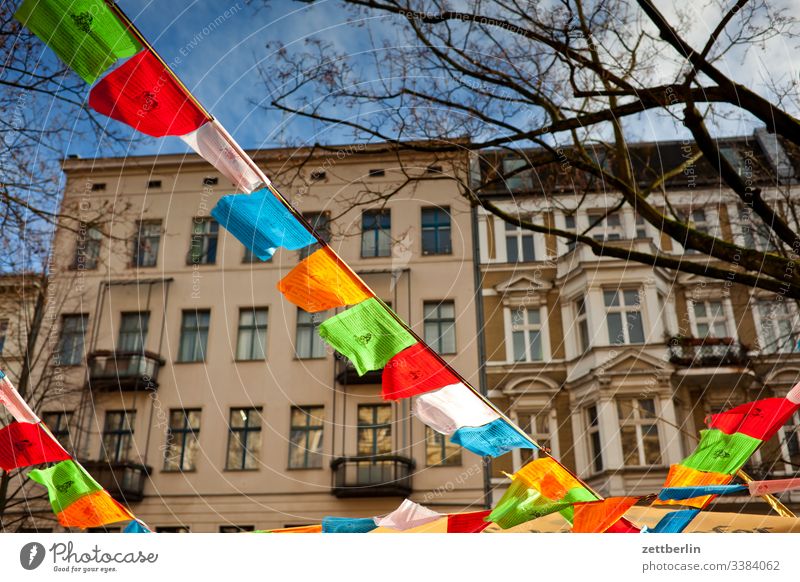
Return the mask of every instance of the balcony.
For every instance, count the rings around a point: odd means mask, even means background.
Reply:
[[[344,386],[351,385],[381,385],[382,381],[382,369],[368,372],[362,376],[359,376],[352,363],[344,356],[338,353],[335,354],[336,362],[336,382]]]
[[[669,340],[669,361],[677,366],[688,367],[744,367],[749,364],[748,349],[733,338],[706,338],[674,337]]]
[[[143,499],[145,482],[151,471],[149,466],[128,462],[110,462],[102,461],[82,461],[81,463],[90,475],[102,486],[106,489],[115,500],[125,503],[139,502]]]
[[[159,355],[149,352],[143,352],[100,350],[89,354],[87,358],[89,373],[89,386],[93,389],[99,391],[134,391],[155,390],[158,386],[157,378],[159,369],[165,362]]]
[[[343,457],[335,459],[330,463],[333,471],[333,481],[332,494],[338,498],[377,497],[407,497],[412,493],[411,479],[415,464],[413,460],[405,457],[392,455],[362,457]]]

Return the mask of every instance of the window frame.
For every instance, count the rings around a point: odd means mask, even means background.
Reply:
[[[105,411],[104,423],[101,441],[101,445],[99,458],[105,460],[110,463],[125,463],[131,461],[130,453],[134,443],[136,414],[136,410],[113,409]],[[113,457],[108,455],[107,439],[110,435],[114,437],[114,453]],[[119,425],[114,427],[109,427],[110,415],[119,415],[120,421]],[[124,452],[120,449],[128,437]]]
[[[180,334],[178,348],[178,357],[175,363],[201,363],[206,361],[208,350],[208,341],[210,333],[210,321],[211,309],[186,309],[181,311],[181,321]],[[202,338],[204,332],[204,339],[202,346],[198,346],[198,336],[194,336],[192,352],[195,356],[191,359],[184,358],[184,339],[188,332],[200,335]],[[201,314],[207,314],[207,322],[204,327],[199,324],[198,318]],[[187,326],[187,316],[194,316],[195,326]],[[199,348],[200,356],[198,359],[196,352]]]
[[[421,220],[420,224],[421,240],[421,256],[453,255],[452,232],[452,217],[449,206],[428,206],[421,208]],[[435,242],[433,249],[427,248],[425,242],[426,238],[425,233],[433,230]],[[426,224],[426,213],[433,213],[434,217],[433,224]],[[446,224],[439,222],[441,216],[447,216]],[[446,231],[446,238],[441,232]],[[442,244],[447,244],[444,248]]]
[[[760,353],[769,354],[788,354],[800,352],[800,316],[797,305],[793,300],[785,299],[780,300],[764,298],[755,298],[753,302],[753,314],[756,322]],[[767,333],[769,329],[769,335],[774,336],[774,331],[765,325],[767,319],[760,308],[768,308],[772,314],[774,305],[783,305],[786,310],[785,316],[778,319],[773,318],[771,322],[789,321],[793,330],[798,330],[792,334],[794,340],[783,346],[774,338],[768,338]],[[784,348],[789,345],[791,349]]]
[[[295,359],[323,359],[327,357],[327,345],[318,333],[318,328],[325,319],[327,314],[327,310],[322,312],[310,313],[298,307],[296,313],[295,342]],[[308,355],[301,354],[300,333],[301,329],[306,329],[310,330],[308,347],[309,347]],[[308,314],[310,322],[301,321],[301,314]]]
[[[58,345],[57,344],[58,365],[67,366],[77,366],[81,365],[85,356],[86,340],[86,334],[88,327],[89,315],[85,313],[78,313],[74,314],[61,314],[61,326]],[[80,319],[79,329],[67,331],[67,320],[73,320],[77,321]],[[64,358],[65,350],[65,342],[67,337],[73,338],[70,342],[69,358]]]
[[[423,334],[425,343],[440,355],[449,355],[458,353],[458,347],[456,329],[457,312],[454,300],[446,299],[441,300],[431,300],[423,302]],[[446,333],[452,333],[452,351],[442,351],[442,345],[444,336],[443,331]],[[444,305],[448,305],[452,307],[452,318],[441,316],[441,310]],[[436,338],[431,338],[428,333],[429,325],[436,325],[437,329],[437,334]],[[432,319],[427,316],[429,307],[435,307],[437,313],[437,317]],[[448,322],[451,322],[451,326],[443,328]]]
[[[231,407],[229,416],[228,427],[228,441],[226,449],[226,454],[225,471],[255,471],[259,469],[258,465],[251,467],[247,467],[247,461],[248,457],[252,457],[256,461],[258,461],[257,455],[260,455],[262,434],[262,407]],[[239,466],[235,467],[231,466],[231,440],[236,437],[241,445],[241,456]],[[248,412],[247,418],[243,421],[247,424],[242,427],[234,427],[232,422],[235,412],[240,414],[243,412]],[[256,433],[254,438],[258,439],[255,453],[251,453],[248,448],[251,433]],[[257,420],[257,425],[253,426],[249,425],[250,419],[253,415]],[[238,432],[244,435],[244,440],[237,436]]]
[[[706,298],[699,299],[687,298],[687,310],[689,314],[693,337],[700,339],[711,338],[732,338],[731,331],[732,326],[731,309],[729,303],[729,299],[724,298],[718,300]],[[698,323],[709,326],[709,331],[713,331],[713,325],[719,320],[715,319],[709,319],[708,314],[699,318],[694,307],[697,303],[702,303],[707,313],[711,310],[707,308],[714,303],[719,303],[722,309],[720,311],[725,328],[725,336],[719,336],[715,334],[706,334],[701,336],[699,330]],[[698,319],[702,319],[699,323]]]
[[[646,343],[644,315],[644,310],[642,306],[643,294],[642,289],[637,287],[619,287],[603,289],[603,300],[605,312],[605,319],[609,344],[610,346],[629,345],[642,345]],[[631,336],[630,321],[628,317],[630,313],[638,314],[639,331],[641,332],[642,341],[640,342],[631,340]],[[620,320],[620,328],[622,335],[622,341],[618,342],[612,337],[611,324],[610,326],[611,315],[618,315]],[[635,292],[639,301],[633,305],[628,305],[626,294],[628,292]],[[614,293],[617,301],[617,305],[608,305],[608,293]]]
[[[192,222],[189,251],[187,257],[187,265],[195,266],[204,265],[215,265],[219,248],[219,224],[213,217],[207,216],[201,217],[193,217]],[[200,252],[196,255],[194,252],[198,241],[199,241]],[[200,225],[203,225],[203,232],[197,232],[195,228]],[[198,259],[194,260],[197,255]]]
[[[356,449],[358,457],[374,457],[392,454],[394,449],[393,438],[393,416],[392,405],[387,403],[375,404],[358,403],[357,407],[356,416],[357,421],[356,430]],[[362,437],[363,431],[367,431],[372,435],[371,442],[372,444],[370,453],[361,453]],[[380,430],[388,430],[389,450],[384,452],[379,450],[380,434]],[[372,411],[370,423],[362,423],[360,410],[371,409]],[[378,422],[378,410],[389,410],[389,419],[385,422]]]
[[[590,333],[586,295],[581,295],[574,298],[571,302],[574,313],[576,334],[575,332],[577,355],[581,356],[590,350],[592,342],[592,337]]]
[[[425,457],[426,467],[453,467],[462,466],[463,462],[462,447],[451,442],[446,435],[436,431],[429,426],[425,425]],[[432,448],[438,455],[439,461],[435,463],[431,463],[431,452]],[[450,448],[450,453],[447,452]]]
[[[329,243],[331,239],[331,234],[330,211],[308,211],[302,213],[303,218],[310,224],[326,243]],[[322,246],[318,243],[314,243],[298,250],[298,257],[301,261],[306,258]]]
[[[158,263],[158,257],[160,250],[160,243],[163,232],[163,223],[162,219],[148,219],[137,221],[137,228],[134,238],[132,265],[137,268],[147,268],[156,267]],[[146,227],[155,227],[158,231],[156,234],[145,232]],[[152,257],[152,262],[143,259],[143,257]]]
[[[123,311],[120,316],[120,323],[117,338],[117,350],[121,352],[137,352],[144,353],[149,329],[150,311]],[[128,348],[124,348],[123,345],[127,340],[128,337],[138,337],[139,339],[135,344],[139,347]],[[134,320],[139,322],[139,326],[133,330],[125,330],[126,321]]]
[[[529,263],[537,261],[536,244],[535,232],[522,228],[509,222],[504,221],[504,236],[506,252],[506,263]],[[530,239],[530,258],[525,258],[525,239]],[[513,242],[515,258],[512,261],[509,251]]]
[[[196,471],[196,458],[194,458],[199,450],[199,436],[202,425],[202,408],[175,408],[169,410],[169,423],[167,429],[166,444],[164,450],[164,457],[162,467],[162,472],[175,473],[179,473],[192,472]],[[169,467],[168,464],[170,451],[173,445],[174,439],[176,434],[180,436],[180,450],[179,461],[177,467]],[[196,444],[196,449],[193,454],[193,458],[190,459],[191,466],[184,467],[189,440],[193,440]],[[173,426],[173,419],[176,413],[181,413],[182,422],[180,427]],[[189,413],[197,413],[197,427],[191,426],[189,418]]]
[[[664,451],[662,433],[662,429],[659,421],[660,417],[659,412],[660,403],[657,397],[640,398],[639,396],[619,394],[615,397],[614,401],[620,428],[620,450],[622,457],[623,468],[658,467],[664,465]],[[642,427],[646,425],[655,427],[659,453],[659,461],[655,463],[647,463],[645,456],[644,436]],[[622,430],[631,426],[635,428],[638,464],[626,464],[627,455],[622,441]],[[651,418],[641,416],[640,409],[641,401],[651,401],[653,406],[653,417]],[[632,415],[622,419],[622,411],[619,404],[624,400],[632,403]]]
[[[367,209],[362,211],[361,218],[361,258],[375,258],[390,257],[392,253],[391,224],[391,210],[387,208],[381,209]],[[368,238],[372,238],[373,247],[375,252],[371,254],[367,252],[367,243]],[[372,220],[372,224],[367,229],[367,219]],[[382,243],[386,243],[386,248],[382,248]]]
[[[542,317],[543,308],[539,306],[535,307],[527,307],[523,305],[507,308],[507,330],[506,334],[507,348],[507,362],[512,364],[519,363],[529,363],[544,362],[548,356],[548,351],[546,327],[546,317]],[[532,333],[538,334],[538,343],[540,350],[540,359],[532,358],[530,337]],[[525,354],[523,359],[517,359],[515,337],[518,333],[522,333]],[[533,324],[529,323],[531,313],[537,313],[540,322]],[[519,313],[523,313],[523,323],[519,324],[514,323],[516,317]]]
[[[45,411],[41,413],[41,417],[42,421],[51,433],[63,448],[69,452],[73,452],[74,447],[70,430],[70,426],[75,411],[59,410],[53,411]]]
[[[289,446],[287,465],[288,470],[312,470],[323,469],[324,443],[324,420],[325,405],[292,405],[290,409]],[[304,452],[302,465],[293,465],[293,450],[300,450]],[[313,440],[312,433],[319,433],[318,451],[311,450],[308,445]],[[294,424],[294,411],[301,411],[306,422],[302,425]],[[295,432],[303,433],[304,446],[300,447],[293,437]],[[318,459],[318,465],[309,462],[313,457]],[[311,424],[312,419],[318,420],[319,424]],[[311,411],[322,411],[318,416]]]
[[[235,356],[235,361],[239,362],[254,361],[262,361],[267,359],[268,345],[269,315],[269,307],[241,307],[239,310],[239,317],[237,327],[237,340]],[[247,332],[250,334],[249,357],[242,357],[242,350],[243,332]],[[248,313],[252,313],[253,317],[253,323],[243,327],[242,320],[242,316]],[[264,313],[265,316],[263,325],[259,324],[257,318],[257,313]],[[260,356],[256,353],[258,345],[260,348]]]
[[[600,410],[597,403],[591,403],[583,409],[585,421],[587,440],[587,453],[589,469],[590,473],[595,474],[602,473],[605,469],[605,461],[603,457],[603,442],[601,430],[600,414]]]

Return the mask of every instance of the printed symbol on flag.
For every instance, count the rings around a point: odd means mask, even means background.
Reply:
[[[92,29],[93,17],[89,12],[85,11],[77,14],[71,13],[70,15],[76,26],[82,31],[86,33],[90,33]]]
[[[757,407],[753,408],[749,414],[750,416],[755,417],[761,417],[763,416],[763,412],[761,408]]]
[[[720,449],[715,452],[713,456],[716,458],[727,458],[731,456],[731,454],[722,449]]]
[[[66,493],[72,486],[74,482],[70,480],[63,483],[56,485],[56,489],[60,492],[62,493]]]
[[[230,161],[237,161],[238,156],[236,154],[231,147],[227,146],[224,146],[221,153],[226,158]]]
[[[413,370],[409,372],[409,374],[413,380],[417,380],[421,378],[421,374],[417,371],[415,370]]]
[[[356,341],[359,343],[363,346],[365,346],[373,339],[373,335],[370,333],[366,333],[366,334],[356,337]]]
[[[14,448],[20,453],[26,451],[24,450],[34,445],[30,440],[26,439],[21,439],[14,443]]]
[[[142,100],[142,104],[141,109],[145,112],[154,111],[159,105],[154,93],[149,91],[144,91],[141,96]]]

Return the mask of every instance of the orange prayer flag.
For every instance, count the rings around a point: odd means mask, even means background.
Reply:
[[[278,284],[278,288],[288,300],[310,313],[318,312],[337,307],[358,304],[372,296],[366,286],[349,272],[330,248],[324,247],[311,254],[291,270]]]
[[[297,527],[287,528],[272,530],[268,530],[268,533],[322,533],[322,524],[317,525],[301,526]]]
[[[125,508],[113,499],[106,490],[84,495],[57,514],[59,523],[66,527],[77,527],[81,528],[98,527],[116,522],[133,520],[134,516]]]
[[[726,485],[733,479],[732,475],[710,472],[703,472],[680,464],[670,465],[669,473],[663,488],[715,485]],[[680,505],[693,507],[703,509],[714,496],[708,495],[706,496],[682,500],[658,500],[654,501],[654,505]]]
[[[544,457],[530,462],[514,474],[514,479],[521,479],[527,486],[536,490],[546,497],[552,500],[560,500],[566,495],[568,491],[576,487],[582,487],[581,483],[562,466],[550,457]]]
[[[624,515],[626,511],[638,501],[639,497],[613,497],[594,502],[576,503],[574,507],[573,533],[604,533],[610,528]]]

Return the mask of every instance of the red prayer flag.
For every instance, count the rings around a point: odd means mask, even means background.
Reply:
[[[447,533],[479,533],[491,523],[484,520],[491,512],[491,510],[482,511],[456,514],[451,514],[447,516]]]
[[[779,429],[798,408],[797,404],[785,398],[769,398],[747,403],[717,414],[711,415],[707,425],[711,428],[720,430],[726,434],[741,433],[754,438],[766,441],[776,434]]]
[[[620,519],[607,529],[605,533],[641,533],[641,530],[625,518],[623,517]]]
[[[417,343],[393,356],[388,362],[384,368],[382,376],[382,397],[386,400],[394,400],[406,398],[448,386],[460,382],[458,378],[446,368],[427,346],[421,343]]]
[[[95,110],[102,114],[127,124],[141,132],[154,137],[161,137],[169,135],[181,136],[196,130],[207,121],[206,116],[186,94],[161,62],[149,50],[143,50],[100,80],[90,93],[89,104]]]
[[[19,422],[14,422],[0,430],[0,468],[6,471],[42,463],[55,462],[72,459],[68,452],[49,434],[38,424]]]

